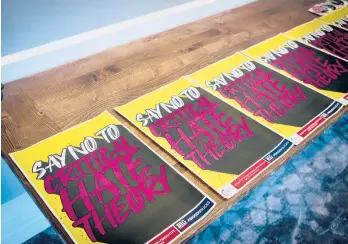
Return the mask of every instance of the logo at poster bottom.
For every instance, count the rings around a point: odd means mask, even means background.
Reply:
[[[188,228],[198,221],[204,216],[213,208],[214,204],[210,199],[206,198],[205,198],[189,213],[176,222],[176,223],[165,230],[153,239],[147,243],[150,244],[163,244],[172,242],[180,233],[185,231]]]
[[[289,140],[284,139],[269,153],[255,163],[241,174],[234,180],[229,184],[225,185],[222,189],[220,189],[221,194],[228,198],[229,198],[235,194],[241,189],[249,182],[258,175],[272,163],[274,162],[291,149],[293,145]]]

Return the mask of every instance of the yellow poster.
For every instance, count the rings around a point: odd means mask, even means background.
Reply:
[[[334,25],[326,24],[328,23],[318,20],[313,20],[295,28],[283,34],[320,49],[338,57],[348,60],[348,30],[338,27]]]
[[[269,129],[200,87],[183,78],[163,87],[115,109],[153,140],[157,143],[217,192],[225,198],[229,198],[248,185],[249,182],[275,161],[283,155],[292,147],[292,143],[273,131]]]
[[[348,105],[348,63],[342,59],[331,55],[318,49],[283,35],[279,35],[255,45],[243,51],[243,53],[250,57],[262,62],[267,65],[274,67],[282,73],[304,84],[308,85],[315,90],[333,99],[336,99],[344,105]]]
[[[240,53],[238,53],[187,76],[187,79],[219,97],[231,105],[235,107],[269,128],[287,138],[295,144],[299,144],[312,132],[319,127],[318,120],[326,120],[335,114],[343,106],[336,103],[331,99],[267,67],[251,59]],[[330,108],[335,107],[334,113]],[[326,110],[331,112],[329,116]],[[320,118],[325,114],[324,119]]]
[[[146,243],[151,244],[170,243],[189,229],[211,211],[215,204],[212,200],[188,181],[176,170],[168,164],[138,138],[123,126],[109,112],[105,112],[92,119],[40,142],[26,149],[10,154],[13,160],[61,225],[64,231],[70,238],[65,241],[77,243]]]
[[[348,6],[346,6],[327,15],[320,17],[319,20],[321,20],[327,23],[339,26],[339,27],[344,28],[348,30]]]

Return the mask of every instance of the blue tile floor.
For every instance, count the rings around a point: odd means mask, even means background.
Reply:
[[[191,240],[190,244],[215,243],[229,243],[233,244],[248,243],[348,243],[348,114],[347,114],[327,130],[319,137],[261,184],[254,190],[197,236]]]
[[[267,179],[237,204],[190,241],[191,244],[240,243],[305,243],[348,243],[348,113],[287,163]],[[26,243],[61,243],[55,232],[51,227],[31,239]]]

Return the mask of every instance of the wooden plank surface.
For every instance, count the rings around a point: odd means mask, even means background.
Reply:
[[[114,112],[112,108],[124,104],[161,86],[198,70],[208,65],[257,43],[315,18],[316,17],[306,11],[321,0],[261,0],[242,7],[228,11],[121,46],[103,52],[30,77],[6,84],[4,91],[4,99],[2,103],[2,153],[8,161],[12,169],[16,172],[50,219],[59,230],[59,223],[43,204],[18,169],[8,157],[8,153],[22,149],[95,116],[106,110],[110,111],[119,120],[148,143],[171,163],[206,192],[218,203],[218,207],[206,218],[193,228],[179,240],[186,240],[201,230],[234,204],[272,171],[285,162],[285,158],[274,164],[239,195],[227,201],[220,197],[171,157],[166,154],[156,145],[140,133],[125,120]],[[288,157],[301,150],[302,146],[293,149],[288,153]],[[316,134],[311,136],[304,144],[308,142],[325,128],[323,127]],[[338,114],[332,121],[345,113],[346,109]],[[70,242],[68,236],[60,231],[63,236]]]

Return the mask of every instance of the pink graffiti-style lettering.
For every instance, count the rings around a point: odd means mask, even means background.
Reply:
[[[63,210],[73,222],[73,227],[82,227],[93,242],[97,241],[95,234],[97,230],[102,236],[106,234],[103,223],[108,222],[111,226],[115,228],[123,223],[127,219],[129,215],[139,213],[144,210],[146,202],[150,203],[155,201],[155,196],[171,193],[167,178],[165,165],[160,165],[158,175],[150,173],[151,165],[144,165],[142,158],[136,158],[134,154],[140,150],[136,145],[129,144],[125,137],[121,136],[118,140],[114,141],[112,150],[105,148],[101,148],[66,166],[58,170],[55,175],[47,175],[44,181],[44,185],[47,193],[52,194],[59,194],[63,206]],[[124,192],[112,181],[106,176],[106,172],[111,172],[122,185],[126,192]],[[85,181],[87,177],[94,179],[94,189],[91,191],[86,188]],[[78,203],[79,208],[84,206],[88,213],[79,217],[74,206]],[[78,193],[72,197],[68,187],[72,184],[77,185]],[[105,202],[103,196],[106,192],[111,193],[113,197],[111,201]],[[125,166],[130,177],[126,177],[120,166],[121,164]],[[99,205],[94,204],[91,199],[96,196]],[[104,216],[100,216],[98,210],[103,209]]]
[[[319,57],[315,56],[315,51],[305,47],[301,46],[295,50],[289,52],[271,63],[273,65],[287,72],[293,76],[299,79],[320,89],[325,88],[340,77],[343,74],[348,72],[348,66],[342,60],[334,58],[334,63],[330,63],[326,60],[322,61]]]
[[[239,123],[234,122],[232,116],[226,116],[224,112],[218,112],[219,104],[211,101],[203,95],[193,104],[187,104],[152,124],[149,127],[153,135],[160,137],[164,137],[174,150],[185,159],[193,161],[198,166],[202,169],[207,169],[211,166],[213,162],[222,158],[226,151],[231,151],[240,143],[254,135],[247,123],[246,119],[242,116]]]
[[[335,29],[333,31],[325,33],[325,35],[319,38],[312,42],[310,43],[313,45],[319,48],[321,48],[327,51],[345,59],[348,59],[348,33]]]
[[[303,92],[299,84],[295,84],[293,88],[289,88],[287,84],[280,84],[279,80],[273,78],[271,73],[265,72],[261,68],[257,68],[252,72],[247,74],[229,83],[218,90],[220,94],[226,98],[235,100],[243,108],[250,112],[255,116],[259,116],[271,123],[273,123],[286,114],[287,111],[294,109],[296,105],[302,101],[307,99],[306,95]]]

